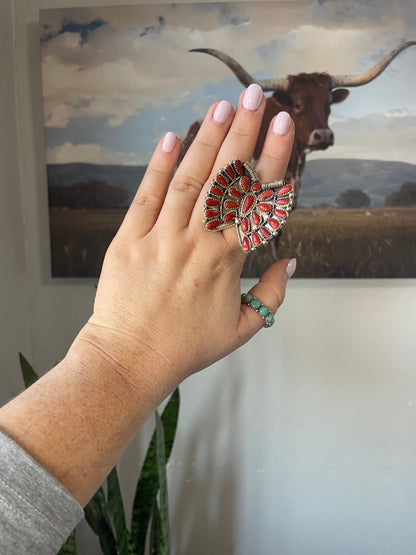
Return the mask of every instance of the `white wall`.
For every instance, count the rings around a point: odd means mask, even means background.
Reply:
[[[183,384],[179,432],[169,467],[173,552],[177,555],[351,555],[408,555],[416,553],[416,528],[413,523],[416,494],[416,349],[415,340],[416,284],[414,280],[292,280],[276,326],[262,332],[248,345],[219,364]],[[2,403],[22,389],[17,354],[21,349],[40,372],[48,369],[62,356],[91,310],[95,290],[91,281],[49,279],[49,239],[37,19],[39,8],[67,6],[127,4],[126,0],[99,1],[35,0],[4,0],[0,5],[0,246],[1,351],[0,398]],[[149,424],[120,462],[124,495],[130,506],[138,470],[136,463],[153,425]],[[80,553],[100,553],[85,525],[79,533]]]

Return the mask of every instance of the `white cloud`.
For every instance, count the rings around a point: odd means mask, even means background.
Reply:
[[[111,126],[120,125],[128,118],[147,106],[178,105],[186,92],[195,92],[207,84],[231,75],[230,70],[217,60],[204,54],[188,53],[190,48],[205,47],[219,48],[237,59],[249,71],[261,70],[273,76],[283,76],[300,72],[325,71],[336,73],[357,72],[367,68],[374,54],[398,41],[397,18],[390,22],[384,17],[373,22],[365,17],[359,25],[329,25],[325,17],[328,8],[320,9],[321,19],[317,24],[316,7],[311,11],[287,7],[281,7],[277,13],[275,3],[249,3],[245,5],[204,6],[192,5],[161,6],[151,5],[112,9],[65,10],[70,19],[84,24],[99,17],[109,23],[90,32],[89,41],[83,42],[77,33],[63,33],[43,44],[43,74],[46,126],[65,127],[71,118],[87,116],[107,116]],[[52,31],[59,30],[58,9],[42,12]],[[243,20],[249,16],[252,22],[239,25],[223,24],[237,15]],[[392,26],[390,35],[385,28],[380,34],[381,22]],[[166,18],[163,25],[157,18],[162,15]],[[155,31],[146,33],[146,28],[152,26]]]
[[[47,164],[83,163],[102,164],[138,165],[147,164],[149,160],[150,156],[146,159],[140,154],[132,152],[116,152],[108,148],[95,144],[75,145],[69,142],[53,148],[47,148]]]

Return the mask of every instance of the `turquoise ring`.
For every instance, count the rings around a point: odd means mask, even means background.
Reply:
[[[264,322],[263,327],[269,328],[274,324],[275,320],[273,313],[258,299],[248,293],[241,293],[241,302],[254,309],[263,318]]]

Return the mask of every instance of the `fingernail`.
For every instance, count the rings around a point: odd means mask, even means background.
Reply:
[[[273,126],[273,131],[279,135],[283,135],[287,134],[290,128],[291,124],[291,119],[290,115],[286,112],[282,111],[277,115],[274,121]]]
[[[232,108],[231,104],[227,101],[226,100],[222,100],[217,106],[215,110],[213,115],[213,119],[219,123],[225,123],[228,119],[230,115]]]
[[[297,264],[296,258],[292,258],[289,262],[286,268],[286,272],[289,278],[291,278],[295,272]]]
[[[170,131],[165,134],[162,145],[162,150],[166,152],[172,152],[176,145],[176,140],[177,140],[176,136],[172,131],[171,133]]]
[[[251,84],[247,89],[244,96],[243,101],[243,108],[253,111],[257,110],[260,106],[263,96],[263,92],[261,87],[257,84]]]

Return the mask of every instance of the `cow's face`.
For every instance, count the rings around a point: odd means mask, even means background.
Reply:
[[[301,74],[290,78],[290,86],[287,92],[276,91],[273,95],[278,102],[287,106],[295,124],[296,138],[300,149],[323,150],[334,144],[334,138],[332,130],[328,126],[328,119],[331,104],[342,102],[350,93],[345,89],[338,89],[332,90],[332,83],[329,75],[321,74]]]

